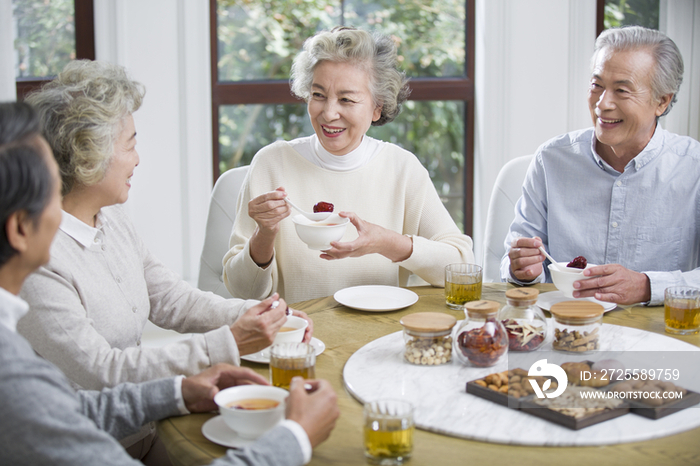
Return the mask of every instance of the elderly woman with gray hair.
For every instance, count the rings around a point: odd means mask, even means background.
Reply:
[[[275,295],[261,302],[222,298],[193,288],[168,269],[148,251],[121,205],[128,199],[132,176],[139,162],[133,114],[141,105],[144,93],[142,86],[129,78],[122,67],[100,62],[78,61],[69,63],[57,78],[27,99],[40,112],[46,138],[54,152],[62,177],[63,213],[60,228],[52,245],[50,262],[28,278],[20,293],[30,306],[30,311],[18,325],[19,332],[28,339],[37,353],[57,365],[78,388],[97,390],[124,382],[141,382],[174,375],[192,375],[220,362],[240,364],[240,355],[251,354],[269,346],[286,319],[287,306]],[[142,332],[148,320],[161,327],[195,335],[191,338],[157,348],[141,347]],[[154,437],[154,430],[151,426],[122,442],[137,457],[143,457]],[[305,313],[292,311],[305,319]],[[311,339],[311,329],[304,339]]]
[[[408,93],[406,79],[399,69],[395,44],[389,37],[347,27],[340,27],[316,35],[305,42],[303,50],[294,60],[291,77],[292,93],[305,100],[315,135],[286,142],[279,141],[260,150],[254,158],[238,199],[239,214],[233,227],[229,251],[224,259],[224,281],[234,297],[261,299],[277,291],[291,302],[331,295],[342,288],[360,285],[406,286],[412,273],[436,286],[444,286],[444,267],[450,263],[473,262],[472,241],[460,231],[441,202],[426,170],[414,155],[393,144],[374,139],[366,135],[368,128],[391,122],[399,113]],[[288,194],[295,203],[309,208],[320,201],[328,201],[340,209],[339,216],[348,218],[354,227],[347,229],[344,237],[319,255],[301,242],[291,221],[284,221],[291,213],[285,198]]]

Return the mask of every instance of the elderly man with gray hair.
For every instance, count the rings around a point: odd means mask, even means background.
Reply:
[[[574,282],[574,298],[589,297],[620,304],[643,303],[654,305],[662,303],[665,288],[674,285],[700,285],[700,143],[692,138],[673,134],[661,128],[659,118],[668,113],[676,100],[683,76],[683,60],[675,43],[659,31],[636,27],[605,30],[597,39],[592,60],[588,103],[594,127],[562,135],[547,142],[538,149],[527,174],[509,234],[505,240],[507,252],[502,261],[501,278],[521,285],[552,280],[543,266],[545,258],[538,248],[543,246],[555,260],[568,262],[581,254],[596,265],[582,272],[588,279]]]

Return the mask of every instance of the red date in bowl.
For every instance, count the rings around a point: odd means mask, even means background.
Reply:
[[[333,212],[334,208],[334,204],[322,201],[314,205],[313,210],[314,213],[325,212]]]

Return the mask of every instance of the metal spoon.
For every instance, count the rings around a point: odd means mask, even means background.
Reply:
[[[540,245],[539,249],[551,262],[554,266],[555,268],[561,272],[567,273],[571,273],[572,271],[571,270],[567,270],[567,267],[562,267],[558,262],[554,260],[554,258],[547,253],[545,249],[541,246]]]
[[[279,300],[276,300],[271,303],[270,308],[272,310],[277,308],[280,304]],[[287,307],[286,311],[286,315],[288,316],[292,315],[291,311],[289,307]]]
[[[285,197],[285,201],[291,205],[294,209],[307,218],[312,221],[322,221],[328,218],[331,214],[331,212],[324,212],[312,213],[306,212],[301,209],[294,204],[288,197]]]

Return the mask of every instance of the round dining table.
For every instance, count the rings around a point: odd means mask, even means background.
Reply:
[[[314,449],[311,465],[365,465],[362,430],[363,406],[348,393],[343,382],[343,367],[350,357],[363,346],[379,338],[401,330],[400,319],[405,315],[417,312],[442,312],[464,319],[462,312],[449,309],[445,304],[444,289],[425,286],[409,288],[420,297],[416,303],[404,309],[386,312],[375,312],[355,310],[341,305],[332,296],[292,304],[293,308],[306,312],[314,321],[314,336],[325,343],[325,351],[316,358],[316,377],[328,380],[336,391],[341,414],[329,439]],[[485,442],[453,437],[418,429],[415,433],[413,456],[408,464],[415,466],[430,465],[506,465],[557,464],[594,466],[608,464],[661,465],[700,465],[700,427],[673,435],[643,441],[602,446],[570,447],[523,446]],[[158,432],[174,465],[179,466],[204,465],[225,454],[226,448],[209,441],[202,435],[202,425],[218,413],[206,413],[167,418],[158,423]],[[700,347],[700,335],[671,335],[665,333],[663,307],[633,306],[620,306],[604,315],[603,323],[635,328],[664,335]],[[502,283],[483,283],[482,298],[505,303],[505,291],[513,285]],[[243,361],[242,364],[269,378],[268,365]],[[542,293],[556,289],[550,284],[534,285]]]

